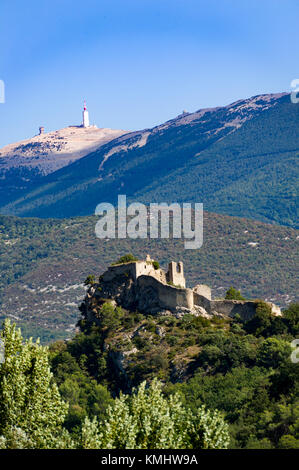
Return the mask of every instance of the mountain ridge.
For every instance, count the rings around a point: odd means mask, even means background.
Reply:
[[[298,187],[296,179],[299,150],[299,138],[297,130],[299,119],[299,109],[291,102],[287,93],[260,95],[222,107],[200,110],[194,113],[184,113],[173,119],[153,128],[125,134],[105,144],[98,149],[73,163],[43,178],[41,183],[31,190],[23,193],[21,197],[0,208],[2,213],[23,216],[54,217],[67,217],[91,215],[99,202],[116,202],[117,194],[126,194],[129,200],[137,200],[141,202],[203,202],[207,210],[237,216],[253,218],[269,223],[297,226],[296,192]],[[262,184],[265,178],[268,184]]]

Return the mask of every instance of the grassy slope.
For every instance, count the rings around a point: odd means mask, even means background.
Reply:
[[[107,266],[121,255],[131,252],[141,258],[150,253],[165,269],[170,260],[183,260],[185,269],[185,274],[189,287],[199,283],[205,283],[211,286],[215,297],[221,297],[230,285],[240,288],[247,297],[271,299],[282,306],[291,300],[295,300],[298,290],[296,267],[298,265],[297,232],[291,228],[269,225],[245,219],[206,213],[204,221],[204,244],[200,250],[184,250],[182,240],[115,240],[105,241],[97,239],[94,234],[95,218],[86,217],[63,220],[21,219],[13,217],[1,217],[0,221],[1,285],[1,317],[11,315],[22,325],[26,334],[41,335],[44,341],[71,335],[79,313],[77,307],[84,295],[82,284],[88,274],[100,275]],[[256,246],[248,245],[253,242]]]

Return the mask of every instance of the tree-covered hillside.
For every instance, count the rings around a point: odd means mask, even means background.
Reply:
[[[148,253],[159,260],[162,268],[166,268],[171,260],[184,262],[185,275],[189,288],[201,282],[211,286],[214,298],[222,298],[230,285],[240,289],[246,298],[263,298],[274,302],[283,307],[298,299],[298,282],[297,277],[298,255],[298,231],[289,228],[269,225],[240,218],[204,213],[204,237],[203,246],[198,250],[184,250],[183,240],[173,239],[125,239],[103,240],[96,238],[94,230],[97,217],[85,217],[62,220],[28,219],[0,216],[0,284],[1,318],[9,316],[22,327],[25,335],[41,336],[45,342],[55,339],[73,336],[77,315],[77,308],[85,293],[83,282],[90,273],[98,277],[113,262],[125,253],[133,253],[142,260]]]

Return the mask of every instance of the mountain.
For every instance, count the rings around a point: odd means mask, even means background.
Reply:
[[[299,136],[298,130],[299,107],[292,103],[288,94],[261,95],[239,101],[227,106],[200,110],[194,113],[184,113],[176,118],[154,128],[125,134],[103,145],[95,151],[67,166],[44,177],[35,185],[0,208],[1,213],[23,216],[54,217],[72,217],[92,214],[98,202],[116,202],[117,194],[126,194],[129,199],[147,203],[154,202],[203,202],[205,210],[256,219],[270,223],[298,226],[297,208]]]
[[[93,126],[89,128],[84,128],[80,126],[69,126],[69,127],[47,133],[43,133],[17,143],[8,145],[0,149],[0,178],[1,182],[0,193],[1,204],[9,202],[13,196],[37,183],[42,177],[51,173],[81,158],[95,149],[119,136],[126,133],[126,131],[103,128],[99,129]]]
[[[21,326],[25,335],[41,336],[43,342],[73,336],[78,316],[78,307],[85,294],[84,280],[91,274],[98,276],[112,263],[124,254],[131,253],[143,260],[147,253],[159,261],[162,268],[166,269],[170,260],[183,261],[187,287],[199,284],[206,284],[212,287],[212,298],[222,298],[230,285],[238,288],[247,299],[261,298],[284,307],[298,299],[298,232],[292,228],[266,224],[246,219],[204,212],[204,241],[200,250],[184,250],[184,240],[174,239],[120,239],[102,240],[95,237],[94,229],[98,217],[82,217],[67,219],[41,219],[0,216],[0,321],[7,316]]]

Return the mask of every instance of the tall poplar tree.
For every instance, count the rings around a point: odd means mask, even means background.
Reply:
[[[6,320],[1,334],[4,356],[0,365],[0,446],[5,447],[13,447],[52,448],[71,445],[70,438],[62,426],[68,407],[62,400],[50,369],[48,361],[48,348],[40,345],[38,340],[34,343],[31,339],[24,341],[20,329]]]

